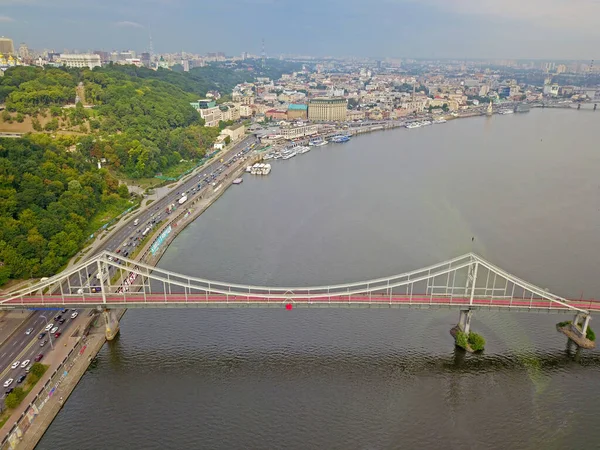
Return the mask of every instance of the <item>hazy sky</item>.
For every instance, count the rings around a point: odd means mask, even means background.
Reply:
[[[13,38],[15,46],[24,41],[32,48],[77,49],[132,49],[142,51],[148,48],[148,26],[152,33],[155,52],[186,51],[202,53],[220,51],[235,55],[242,52],[261,53],[261,40],[264,36],[267,54],[293,53],[302,54],[344,56],[438,57],[596,59],[600,37],[600,0],[209,0],[0,0],[0,34]]]

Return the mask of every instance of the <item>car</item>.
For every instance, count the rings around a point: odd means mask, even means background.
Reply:
[[[20,363],[21,362],[17,360],[17,361],[14,362],[11,366],[12,369],[14,369],[18,367],[19,367]]]
[[[45,344],[49,341],[45,339],[40,343],[40,347],[44,347],[45,345]]]
[[[39,362],[43,357],[44,355],[41,353],[37,355],[34,360],[35,362]]]
[[[10,386],[13,382],[14,380],[11,378],[7,379],[4,383],[4,387],[6,388]]]
[[[57,326],[56,326],[49,332],[52,334],[57,332],[59,327]]]
[[[62,333],[60,332],[56,332],[54,335],[55,338],[59,338],[60,337]]]
[[[62,316],[59,314],[54,317],[54,321],[56,321],[60,320]]]
[[[127,242],[124,242],[123,245],[123,247],[126,247],[127,246]]]
[[[7,396],[13,392],[14,388],[9,388],[9,389],[5,391],[5,395]]]
[[[28,359],[26,360],[25,360],[20,364],[21,368],[24,368],[28,366],[30,362],[30,360]]]
[[[76,311],[71,315],[71,319],[75,319],[78,315],[78,312]]]
[[[54,327],[54,324],[52,323],[48,323],[45,328],[45,331],[48,331]]]
[[[29,373],[32,367],[31,363],[25,370],[26,373]]]
[[[18,376],[20,377],[16,380],[17,382],[17,384],[19,384],[23,382],[25,380],[26,376],[26,375],[22,374],[24,375]]]
[[[38,335],[38,339],[41,339],[45,337],[47,335],[45,334],[47,333],[43,332]]]
[[[64,314],[70,310],[68,309],[64,309],[60,312],[63,314]]]
[[[116,252],[117,254],[121,252],[121,249],[117,249]]]
[[[64,318],[63,318],[59,320],[59,324],[61,324],[61,325],[65,323],[66,319]]]
[[[30,335],[33,331],[33,328],[28,328],[25,333],[26,335]]]

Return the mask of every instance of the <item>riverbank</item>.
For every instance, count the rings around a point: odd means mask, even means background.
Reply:
[[[101,315],[96,314],[84,328],[92,331],[87,336],[69,343],[52,357],[59,358],[68,353],[57,367],[48,371],[54,377],[57,373],[62,375],[60,382],[50,394],[47,388],[54,382],[48,377],[43,388],[32,393],[23,401],[21,409],[17,409],[13,414],[20,414],[16,423],[9,421],[0,432],[4,437],[0,450],[16,448],[33,449],[37,444],[60,410],[69,396],[83,376],[88,367],[107,340],[104,331],[104,323]],[[172,240],[189,224],[209,208],[232,184],[234,179],[243,172],[247,164],[260,160],[260,155],[251,155],[247,158],[241,160],[224,171],[222,181],[216,186],[209,186],[189,198],[190,207],[185,208],[176,215],[172,216],[159,228],[153,233],[153,238],[148,240],[140,252],[138,260],[151,264],[157,263]],[[151,249],[163,232],[168,226],[172,229],[167,238],[152,253]],[[127,310],[116,310],[117,317],[119,321]],[[95,322],[97,326],[92,328],[90,322]],[[81,354],[75,352],[80,348]]]

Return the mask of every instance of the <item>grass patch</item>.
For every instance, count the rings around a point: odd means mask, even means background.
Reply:
[[[128,209],[135,205],[127,199],[123,199],[114,195],[110,202],[105,203],[91,219],[86,232],[90,234],[97,232],[100,228],[111,220],[115,218]]]
[[[163,177],[173,178],[177,178],[187,171],[193,168],[197,165],[197,161],[184,161],[186,162],[181,162],[165,170],[162,174]]]
[[[146,202],[146,206],[148,206],[155,201],[153,200],[155,199],[150,199]]]
[[[466,350],[468,346],[468,339],[466,334],[462,331],[457,331],[455,339],[456,343],[457,346]]]
[[[485,339],[480,335],[471,331],[468,335],[462,331],[456,331],[455,341],[457,346],[465,350],[470,351],[476,352],[483,351],[485,346]]]
[[[586,338],[591,341],[594,342],[596,338],[594,331],[593,331],[589,325],[586,331]]]
[[[468,338],[468,342],[471,347],[473,351],[480,351],[484,350],[485,344],[485,339],[480,335],[476,333],[472,332],[470,332]]]
[[[49,367],[50,366],[39,363],[34,363],[31,368],[30,373],[28,374],[23,387],[15,387],[14,389],[4,400],[6,407],[10,410],[17,408],[42,377]],[[8,415],[10,417],[10,411]],[[4,422],[9,418],[7,418]]]
[[[73,262],[73,265],[77,264],[82,258],[82,256],[78,256],[78,258],[77,256]]]
[[[11,415],[11,411],[6,409],[0,417],[0,428],[2,428],[6,423],[10,417]]]

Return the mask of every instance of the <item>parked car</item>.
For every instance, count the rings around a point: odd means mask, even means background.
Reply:
[[[38,335],[38,339],[41,339],[45,337],[47,335],[45,334],[47,333],[43,332]]]
[[[58,331],[58,327],[56,326],[52,328],[51,333],[56,333]]]
[[[35,362],[39,362],[43,357],[44,355],[41,353],[37,355],[34,360]]]
[[[17,380],[17,384],[19,384],[23,382],[25,380],[26,376],[26,375],[22,374],[24,375],[19,376],[19,378]]]
[[[56,339],[60,337],[61,336],[61,332],[56,332],[54,335],[54,336]]]
[[[40,343],[40,347],[44,347],[45,345],[45,344],[49,341],[45,339]]]

